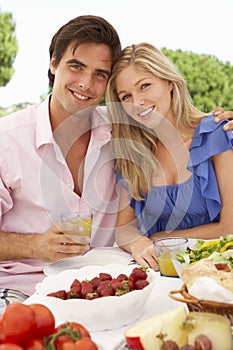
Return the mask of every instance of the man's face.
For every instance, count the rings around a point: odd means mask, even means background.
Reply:
[[[57,67],[55,67],[55,57],[52,57],[50,64],[50,71],[55,75],[52,97],[50,106],[52,113],[59,113],[65,117],[91,107],[98,105],[103,97],[108,79],[110,75],[112,62],[111,57],[111,51],[109,47],[103,44],[87,43],[81,44],[74,53],[72,43],[67,49],[63,55]]]

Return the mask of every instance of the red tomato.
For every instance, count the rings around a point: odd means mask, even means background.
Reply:
[[[0,317],[0,345],[3,341],[2,336],[2,322]],[[1,318],[1,314],[0,316]]]
[[[24,350],[21,346],[13,343],[5,343],[0,345],[0,350]]]
[[[1,318],[1,328],[0,332],[1,334],[0,338],[5,342],[21,344],[26,343],[31,339],[32,339],[36,329],[35,312],[27,305],[19,303],[14,303],[10,304],[5,308]]]
[[[71,329],[76,332],[77,336],[77,340],[81,338],[91,338],[90,334],[86,328],[82,325],[78,323],[74,322],[67,322],[69,323],[64,323],[60,325],[56,328],[55,333],[56,334],[60,331],[66,327],[68,324]],[[69,334],[64,334],[66,335],[61,335],[56,339],[55,344],[57,346],[59,346],[64,343],[72,340]]]
[[[71,342],[71,341],[63,343],[59,348],[59,350],[98,350],[98,348],[96,344],[89,338],[85,337],[87,338],[82,338],[79,340],[75,342]]]
[[[24,346],[24,350],[44,350],[45,346],[44,348],[43,340],[39,338],[34,338],[36,339],[32,339],[29,343]]]
[[[55,329],[55,318],[53,314],[50,309],[46,306],[41,304],[32,304],[28,306],[35,312],[36,326],[36,331],[35,336],[41,338],[44,336],[50,335],[50,334],[54,333]]]

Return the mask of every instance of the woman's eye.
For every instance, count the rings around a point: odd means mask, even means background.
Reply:
[[[129,99],[130,95],[125,95],[119,99],[122,101],[127,101],[125,100]]]
[[[149,86],[151,85],[148,83],[144,83],[141,87],[142,90],[148,87]]]

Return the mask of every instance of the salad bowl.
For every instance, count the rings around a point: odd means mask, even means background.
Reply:
[[[189,245],[187,249],[177,254],[172,260],[179,277],[181,277],[182,271],[187,268],[191,265],[205,258],[209,259],[215,264],[218,269],[224,269],[229,270],[233,269],[233,233],[225,236],[220,236],[219,239],[209,240],[195,239],[197,240],[189,240]]]

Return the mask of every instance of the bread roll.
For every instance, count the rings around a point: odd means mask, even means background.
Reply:
[[[215,264],[208,259],[201,259],[201,260],[194,264],[189,266],[188,268],[183,270],[181,274],[181,278],[189,291],[190,288],[197,279],[201,277],[208,277],[213,279],[219,284],[226,289],[232,292],[233,292],[233,271],[232,269],[229,273],[223,270],[218,270]]]

